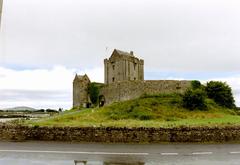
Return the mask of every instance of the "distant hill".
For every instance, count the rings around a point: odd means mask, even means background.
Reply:
[[[30,107],[22,106],[18,106],[20,107],[6,108],[2,110],[5,111],[36,111],[38,110]]]

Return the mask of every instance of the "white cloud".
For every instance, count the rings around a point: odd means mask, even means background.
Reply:
[[[57,0],[5,0],[3,14],[1,39],[0,48],[0,63],[7,65],[17,64],[22,66],[43,67],[47,67],[60,64],[66,66],[76,68],[84,68],[98,65],[101,66],[104,58],[111,55],[106,51],[106,47],[122,49],[128,51],[133,50],[139,56],[145,59],[145,63],[148,68],[174,72],[179,71],[212,71],[216,72],[225,71],[230,72],[239,70],[240,52],[240,35],[239,31],[240,27],[240,12],[239,7],[240,1],[236,0],[157,0]]]
[[[17,106],[28,106],[38,108],[57,108],[61,107],[66,108],[71,108],[72,104],[72,82],[74,77],[76,73],[81,74],[87,73],[92,81],[103,82],[103,68],[93,68],[84,70],[70,69],[63,66],[56,66],[50,69],[39,69],[17,70],[1,67],[0,68],[0,108],[10,107]],[[214,78],[202,81],[204,82],[212,80],[218,80],[226,82],[232,87],[237,105],[240,106],[240,74],[235,74],[237,75],[222,77]],[[181,79],[186,79],[183,77],[179,78],[173,76],[165,79],[174,79],[172,80]],[[155,79],[159,79],[159,76],[155,76]]]
[[[68,90],[72,87],[69,86],[70,79],[72,79],[74,71],[73,68],[69,70],[63,67],[59,66],[57,66],[50,70],[43,69],[29,70],[18,71],[10,69],[4,68],[0,68],[0,89],[14,89],[23,90],[21,89],[28,90]]]
[[[72,102],[72,82],[74,77],[76,73],[81,74],[87,73],[92,81],[102,82],[103,76],[103,72],[101,68],[85,69],[87,70],[80,71],[76,69],[68,69],[62,66],[56,66],[51,69],[20,70],[20,71],[2,67],[0,67],[0,108],[16,106],[30,106],[38,108],[59,108],[57,107],[71,108]]]

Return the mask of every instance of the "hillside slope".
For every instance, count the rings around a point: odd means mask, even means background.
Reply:
[[[218,106],[211,100],[207,100],[207,104],[208,110],[203,111],[197,110],[192,111],[182,108],[181,103],[181,96],[177,94],[170,94],[172,95],[167,95],[145,96],[138,99],[122,102],[112,104],[112,105],[100,108],[77,110],[71,110],[59,115],[55,116],[51,118],[43,119],[37,121],[33,121],[26,123],[31,125],[48,126],[106,126],[129,127],[171,127],[182,126],[211,125],[225,125],[240,124],[240,117],[236,110],[226,109]]]

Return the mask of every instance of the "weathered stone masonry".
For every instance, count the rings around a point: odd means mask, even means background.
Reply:
[[[104,72],[105,78],[105,84],[109,84],[111,83],[124,81],[139,80],[144,80],[144,60],[138,58],[134,56],[133,52],[127,53],[129,52],[125,52],[118,50],[115,49],[112,54],[110,58],[104,60],[104,68],[105,74]]]
[[[110,58],[104,60],[104,65],[105,83],[101,85],[100,93],[99,98],[100,102],[100,106],[109,104],[120,101],[124,101],[137,98],[145,94],[151,94],[174,93],[182,93],[191,85],[190,81],[161,80],[150,80],[144,81],[144,60],[137,58],[131,51],[130,53],[121,51],[115,49],[112,54]],[[91,83],[87,75],[82,76],[76,75],[73,84],[73,107],[86,107],[91,103],[87,89],[88,85]]]
[[[218,127],[197,127],[191,128],[187,127],[177,128],[116,128],[108,127],[106,128],[102,127],[100,128],[88,127],[29,127],[25,126],[5,125],[0,124],[0,141],[30,141],[35,140],[46,141],[83,142],[99,142],[122,143],[150,143],[173,142],[240,142],[240,126]]]
[[[154,81],[148,80],[150,81],[127,81],[109,84],[104,86],[100,91],[100,96],[104,96],[105,98],[105,104],[110,104],[114,102],[123,101],[124,101],[137,98],[145,94],[150,94],[152,95],[162,93],[172,93],[176,92],[178,93],[182,93],[191,85],[191,81],[185,81],[165,80],[158,80]]]
[[[73,107],[87,107],[90,102],[90,100],[88,92],[88,86],[90,82],[91,84],[91,82],[87,75],[86,74],[82,76],[78,75],[75,76],[73,84]]]

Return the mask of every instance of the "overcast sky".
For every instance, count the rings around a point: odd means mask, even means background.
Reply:
[[[109,57],[113,49],[117,48],[126,51],[133,50],[137,56],[145,60],[146,79],[198,79],[204,81],[213,79],[227,81],[233,88],[236,101],[240,106],[240,29],[240,0],[235,0],[4,0],[2,26],[0,36],[0,108],[21,105],[32,106],[37,108],[46,107],[55,108],[59,107],[70,108],[72,104],[72,80],[75,73],[88,73],[93,81],[103,81],[103,59]]]

